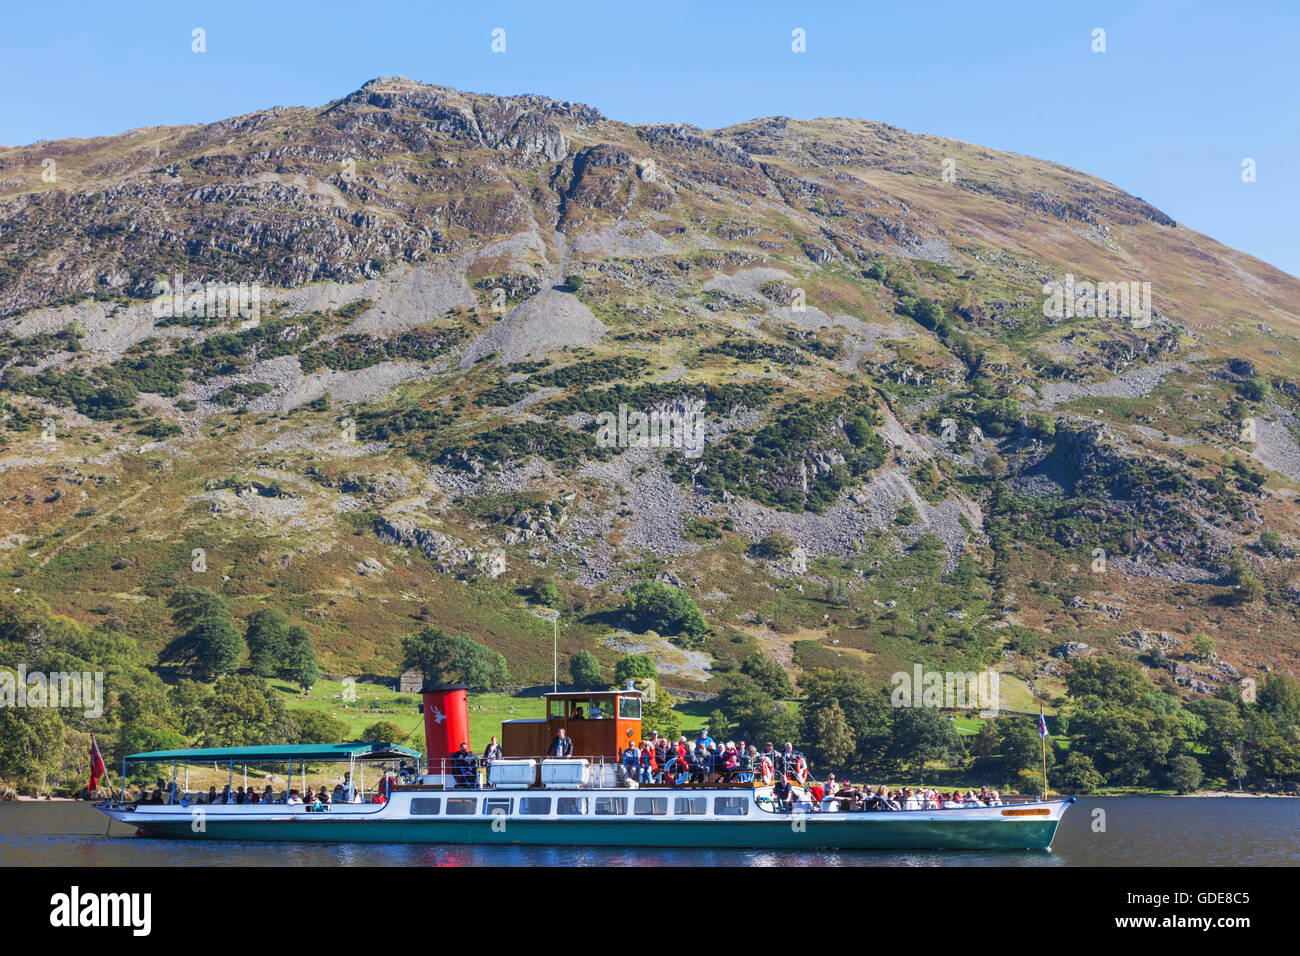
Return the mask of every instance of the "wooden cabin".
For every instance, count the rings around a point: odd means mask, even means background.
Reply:
[[[502,722],[501,745],[506,758],[540,757],[545,755],[557,731],[562,727],[573,741],[573,757],[605,757],[617,759],[629,742],[638,746],[641,741],[641,715],[643,692],[636,690],[624,689],[611,691],[561,692],[545,694],[547,717],[539,719],[516,719]]]

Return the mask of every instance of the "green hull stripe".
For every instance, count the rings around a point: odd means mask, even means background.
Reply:
[[[767,849],[1048,849],[1059,821],[985,821],[962,823],[927,821],[894,821],[855,825],[831,824],[805,818],[802,830],[768,821],[715,823],[675,820],[669,823],[510,820],[496,831],[491,820],[370,821],[342,822],[248,822],[207,820],[205,832],[193,832],[190,821],[150,824],[140,829],[143,834],[172,837],[262,841],[584,846]]]

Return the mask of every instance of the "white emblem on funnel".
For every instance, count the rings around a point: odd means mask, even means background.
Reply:
[[[440,708],[435,706],[434,715],[434,723],[439,724],[446,718],[445,714],[441,712]]]

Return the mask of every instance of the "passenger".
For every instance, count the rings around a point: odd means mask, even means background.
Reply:
[[[262,798],[262,803],[267,804],[276,802],[272,785],[268,784],[265,788]]]
[[[295,789],[290,789],[288,798],[285,802],[289,805],[302,805],[303,801],[299,795],[298,791]]]
[[[260,802],[260,794],[251,788],[249,790],[248,803],[255,805]]]
[[[757,750],[752,745],[746,748],[742,741],[737,750],[737,761],[735,779],[742,783],[751,783],[754,778],[754,771],[757,758]]]
[[[584,719],[584,714],[582,709],[580,705],[574,707],[572,715],[570,719],[578,719],[576,720]]]
[[[655,762],[661,772],[670,758],[670,748],[669,743],[666,738],[659,736],[658,732],[654,732],[653,736],[655,755]]]
[[[703,746],[701,741],[697,741],[696,745],[690,757],[690,782],[694,784],[703,784],[710,768],[710,758],[708,752]]]
[[[995,807],[1002,806],[1003,804],[997,791],[990,791],[990,800],[989,805]]]
[[[589,719],[600,719],[604,717],[602,710],[601,710],[598,702],[593,702],[590,706]]]
[[[832,795],[837,791],[838,787],[834,773],[829,773],[826,781],[823,790],[826,795]]]
[[[922,805],[920,800],[918,794],[909,788],[905,788],[903,792],[903,803],[902,805],[904,810],[920,810]]]
[[[859,811],[863,809],[862,792],[852,785],[850,780],[846,778],[841,787],[833,796],[841,805],[841,809],[845,811]]]
[[[231,787],[228,783],[224,788],[220,801],[224,806],[234,802],[234,798],[231,791]]]
[[[646,784],[658,782],[657,775],[658,768],[656,751],[653,745],[643,741],[638,755],[639,777],[639,783]]]
[[[706,749],[710,746],[714,744],[714,740],[709,735],[708,728],[705,727],[700,730],[698,738],[696,742],[697,747],[701,745]]]
[[[630,740],[623,752],[621,761],[627,776],[635,781],[639,776],[640,753],[636,746]]]
[[[164,805],[166,802],[162,789],[155,789],[149,802],[152,805]]]
[[[503,757],[503,751],[501,746],[498,742],[496,736],[492,736],[488,745],[485,749],[482,758],[483,765],[486,769],[486,774],[490,782],[491,768],[494,761]]]
[[[474,757],[470,751],[466,742],[462,742],[452,761],[453,773],[457,786],[470,787],[475,784],[476,763]],[[352,802],[350,792],[343,802]],[[348,782],[346,774],[344,782]]]
[[[218,796],[215,789],[215,786],[211,786],[208,792],[206,803],[209,804],[216,804],[218,801]]]
[[[901,806],[895,796],[894,791],[887,787],[881,786],[877,792],[877,797],[878,809],[894,811],[900,810]]]
[[[954,791],[945,796],[941,807],[945,809],[958,808],[962,806],[962,797],[958,792]]]
[[[237,787],[237,794],[235,800],[236,804],[243,805],[246,801],[246,796],[244,786]]]
[[[322,802],[327,802],[334,804],[339,804],[347,802],[342,785],[336,785],[329,796],[329,800],[325,801],[321,794],[318,794],[318,798],[322,798]]]
[[[774,777],[781,775],[782,765],[781,754],[775,750],[772,743],[768,742],[756,765],[759,770],[763,767],[763,760],[769,761],[769,765]]]
[[[721,753],[721,773],[724,782],[729,783],[734,779],[739,759],[739,754],[734,742],[728,741]]]
[[[343,778],[342,789],[344,797],[343,802],[350,803],[354,803],[361,802],[359,790],[351,778],[351,771],[346,771]],[[468,747],[463,746],[464,753],[468,754]],[[471,770],[473,766],[473,758],[471,755],[470,760]]]
[[[314,789],[310,786],[308,786],[303,797],[304,805],[311,805],[316,801]]]
[[[572,756],[573,748],[573,744],[571,739],[567,737],[564,728],[559,728],[547,751],[547,755],[564,758]]]
[[[781,776],[776,781],[773,788],[773,798],[776,802],[779,809],[785,812],[791,812],[795,801],[794,789],[785,777]]]
[[[973,790],[968,790],[963,801],[965,806],[972,807],[977,807],[983,805]]]
[[[317,800],[322,803],[328,805],[331,801],[329,793],[323,785],[317,793]]]

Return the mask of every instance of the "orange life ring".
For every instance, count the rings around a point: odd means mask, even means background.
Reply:
[[[801,756],[797,758],[795,774],[801,784],[806,784],[808,770],[805,758]]]
[[[772,784],[773,780],[773,767],[772,762],[768,757],[763,757],[761,761],[761,768],[762,780],[764,784]]]

